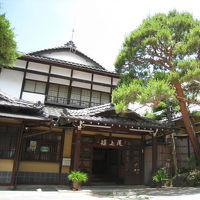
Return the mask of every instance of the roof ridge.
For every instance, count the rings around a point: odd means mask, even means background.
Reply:
[[[42,49],[42,50],[35,51],[28,53],[31,55],[33,55],[41,53],[47,51],[55,50],[60,49],[69,49],[69,50],[73,49],[75,50],[71,52],[77,52],[83,56],[87,58],[93,62],[99,66],[97,67],[100,67],[105,70],[105,68],[93,59],[90,57],[83,53],[79,50],[76,48],[72,48],[74,47],[64,44],[66,45],[55,47]]]

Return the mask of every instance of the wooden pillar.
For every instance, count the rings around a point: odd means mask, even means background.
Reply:
[[[60,161],[59,166],[59,181],[58,179],[59,184],[62,184],[61,178],[62,174],[62,168],[63,154],[64,145],[65,133],[63,129],[63,133],[61,137],[61,142],[60,151],[59,158],[60,156],[60,160],[59,163]]]
[[[156,137],[156,133],[153,133],[152,138],[152,173],[155,173],[157,169],[157,146]]]
[[[13,165],[13,167],[11,179],[11,185],[14,185],[15,184],[15,180],[16,172],[17,172],[20,160],[20,156],[22,149],[23,131],[24,133],[24,125],[23,123],[19,131],[17,141],[16,147],[14,160]]]
[[[81,129],[79,126],[76,132],[75,131],[76,135],[75,144],[74,161],[74,170],[78,170],[79,168],[80,153],[81,136]]]

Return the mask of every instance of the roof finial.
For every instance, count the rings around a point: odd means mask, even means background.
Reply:
[[[74,31],[74,27],[72,30],[72,37],[71,41],[73,41]]]

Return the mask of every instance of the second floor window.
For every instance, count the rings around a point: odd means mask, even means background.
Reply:
[[[74,105],[76,105],[84,107],[89,107],[90,99],[90,90],[83,89],[79,88],[72,88],[71,95],[70,103]]]
[[[25,82],[24,91],[29,92],[37,93],[41,94],[45,94],[46,87],[46,83],[37,81],[30,80],[26,80]]]
[[[59,85],[53,84],[49,84],[48,96],[47,97],[47,102],[56,103],[63,104],[67,104],[68,92],[68,86]]]

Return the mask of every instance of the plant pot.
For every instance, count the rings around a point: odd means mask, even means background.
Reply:
[[[72,189],[75,191],[80,190],[81,184],[81,183],[82,182],[78,181],[73,180],[72,185]]]

